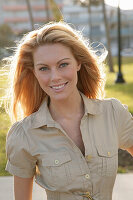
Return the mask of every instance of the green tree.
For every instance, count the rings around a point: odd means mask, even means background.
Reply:
[[[12,30],[9,25],[5,24],[1,24],[3,25],[0,25],[0,48],[9,47],[13,45],[14,45],[14,40],[13,42],[14,34]]]

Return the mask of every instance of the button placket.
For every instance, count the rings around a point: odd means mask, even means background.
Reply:
[[[111,156],[111,152],[107,152],[107,155],[110,156]]]
[[[87,162],[91,161],[92,157],[92,155],[88,155],[85,157]]]
[[[86,174],[85,177],[87,179],[91,178],[90,177],[89,174]]]
[[[59,164],[59,160],[56,159],[54,162],[57,166]]]
[[[90,179],[90,175],[88,174],[90,174],[90,170],[88,166],[88,164],[85,157],[82,153],[80,149],[78,147],[73,141],[66,133],[59,124],[58,126],[57,124],[56,128],[57,128],[63,133],[65,134],[63,135],[67,135],[66,136],[71,143],[74,149],[75,153],[79,154],[80,160],[79,158],[80,163],[79,161],[80,167],[80,169],[82,173],[83,174],[87,173],[85,174],[87,174],[87,178],[85,178],[85,175],[83,177],[83,183],[85,189],[86,187],[86,180],[85,182],[84,178],[87,179],[89,182],[90,183],[92,182],[88,179]],[[83,120],[82,122],[81,120],[82,125],[80,126],[83,126],[83,123],[86,121],[87,117],[86,115]],[[91,186],[91,191],[92,189],[92,184]],[[85,132],[82,130],[81,130],[81,131]],[[86,141],[86,138],[85,139]]]
[[[81,194],[80,195],[84,197],[85,197],[90,200],[94,200],[90,194],[90,192],[86,192]]]

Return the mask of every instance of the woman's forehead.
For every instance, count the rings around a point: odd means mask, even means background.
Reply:
[[[58,43],[59,44],[48,44],[42,45],[38,47],[34,50],[33,55],[34,63],[37,64],[43,62],[48,62],[52,61],[59,62],[60,60],[67,59],[71,59],[73,58],[73,54],[72,54],[70,49],[67,47],[63,45]]]

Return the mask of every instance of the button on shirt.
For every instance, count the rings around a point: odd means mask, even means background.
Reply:
[[[85,157],[84,155],[58,123],[52,119],[47,104],[48,96],[43,102],[38,111],[32,114],[21,121],[15,123],[11,128],[8,133],[6,147],[8,161],[5,169],[10,173],[19,177],[28,178],[35,176],[35,181],[46,190],[48,200],[81,200],[85,199],[102,200],[112,200],[112,191],[117,172],[118,164],[118,148],[126,149],[133,146],[133,118],[126,108],[116,99],[96,100],[90,99],[81,93],[81,96],[83,100],[85,112],[80,125],[81,133],[85,148]]]

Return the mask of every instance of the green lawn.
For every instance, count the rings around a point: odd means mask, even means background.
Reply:
[[[1,126],[0,131],[0,176],[5,176],[10,174],[6,172],[5,171],[4,169],[6,164],[5,147],[6,133],[7,133],[10,126],[10,121],[9,117],[5,112],[3,104],[2,105],[0,108],[0,128]],[[5,92],[6,86],[8,82],[6,73],[3,73],[3,71],[0,71],[0,100],[1,100],[0,103],[2,103],[2,99],[1,99],[3,95],[5,95]]]
[[[0,133],[0,176],[10,175],[4,170],[6,163],[5,148],[5,146],[6,134],[10,125],[9,117],[6,115],[8,114],[2,113],[0,115],[0,128],[1,126]]]
[[[133,58],[127,58],[129,59],[124,59],[123,62],[122,70],[123,72],[124,78],[126,81],[126,83],[124,84],[116,84],[114,83],[116,78],[117,67],[115,64],[115,73],[109,73],[108,71],[108,67],[106,67],[107,75],[106,92],[106,96],[107,98],[112,97],[118,98],[121,102],[128,105],[129,106],[129,110],[133,115]],[[1,126],[0,133],[0,176],[3,176],[10,175],[4,170],[6,162],[5,150],[5,146],[6,134],[10,126],[10,121],[8,116],[4,111],[3,105],[1,109],[0,107],[0,128]],[[5,75],[2,76],[3,71],[0,71],[0,99],[4,94],[4,90],[6,87],[7,82],[8,84],[7,76]],[[116,58],[114,58],[114,63],[116,63]]]
[[[107,81],[105,90],[106,92],[106,96],[107,98],[112,97],[114,97],[118,99],[124,104],[128,105],[129,110],[133,115],[133,58],[128,58],[123,60],[122,70],[124,79],[125,79],[126,83],[122,84],[115,84],[116,76],[117,73],[108,73],[107,71]],[[117,67],[115,64],[115,71],[117,72],[118,65]],[[115,61],[116,63],[116,58]]]

